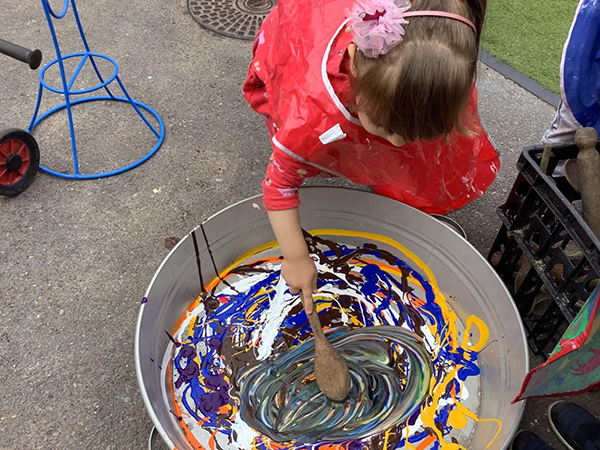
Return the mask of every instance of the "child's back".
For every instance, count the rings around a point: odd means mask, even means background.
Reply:
[[[279,4],[266,19],[255,41],[254,55],[244,87],[244,94],[253,108],[265,117],[272,139],[273,153],[263,185],[264,201],[284,256],[289,261],[303,261],[290,270],[283,266],[283,275],[293,289],[308,290],[307,280],[315,274],[309,264],[298,217],[298,189],[307,176],[342,176],[356,183],[372,185],[377,192],[431,213],[444,213],[462,206],[483,194],[494,179],[499,168],[499,158],[477,119],[476,92],[473,84],[477,62],[478,38],[485,7],[485,1],[470,0],[476,11],[462,0],[415,0],[412,6],[406,1],[372,0],[356,3],[352,0],[280,0]],[[423,10],[438,10],[435,17],[421,16]],[[400,17],[406,11],[420,16]]]

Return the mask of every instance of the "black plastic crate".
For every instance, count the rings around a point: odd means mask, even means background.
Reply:
[[[535,353],[547,357],[562,335],[564,331],[600,280],[600,242],[584,221],[577,208],[580,197],[563,176],[554,177],[543,172],[540,166],[544,146],[536,146],[524,149],[517,165],[519,173],[512,190],[505,204],[497,209],[503,225],[490,251],[488,258],[510,291],[523,319],[531,347]],[[552,174],[558,166],[566,160],[578,157],[578,149],[574,143],[553,146],[547,170],[548,174]]]

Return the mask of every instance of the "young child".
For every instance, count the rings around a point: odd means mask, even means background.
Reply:
[[[356,183],[371,185],[377,193],[396,199],[428,213],[442,214],[463,206],[483,194],[493,181],[499,168],[499,159],[477,118],[477,97],[474,85],[479,39],[487,0],[412,0],[325,0],[279,0],[278,6],[266,18],[254,42],[253,57],[243,89],[246,98],[254,110],[265,117],[274,149],[263,184],[264,203],[284,257],[282,275],[293,293],[301,291],[307,313],[313,312],[312,293],[316,293],[317,269],[309,255],[300,225],[298,189],[306,177],[343,177]]]

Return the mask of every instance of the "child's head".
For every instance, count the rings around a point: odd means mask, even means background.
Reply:
[[[477,33],[468,25],[460,21],[442,17],[418,16],[407,18],[410,23],[403,25],[405,33],[401,42],[377,58],[368,58],[353,45],[349,50],[352,62],[352,85],[360,120],[368,131],[386,138],[396,137],[398,141],[419,139],[428,140],[447,135],[455,128],[460,132],[468,133],[468,125],[461,123],[465,106],[470,96],[477,65],[479,38],[485,12],[486,0],[413,0],[409,11],[443,11],[459,15],[474,22]]]

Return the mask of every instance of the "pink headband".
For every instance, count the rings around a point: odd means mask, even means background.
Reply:
[[[370,58],[375,58],[386,53],[394,46],[402,42],[405,31],[402,25],[408,24],[407,17],[428,16],[448,18],[462,22],[470,26],[476,34],[477,30],[473,22],[462,16],[444,11],[408,11],[411,6],[410,0],[365,0],[358,2],[354,10],[350,15],[348,31],[352,30],[355,36],[354,42],[364,55]]]

